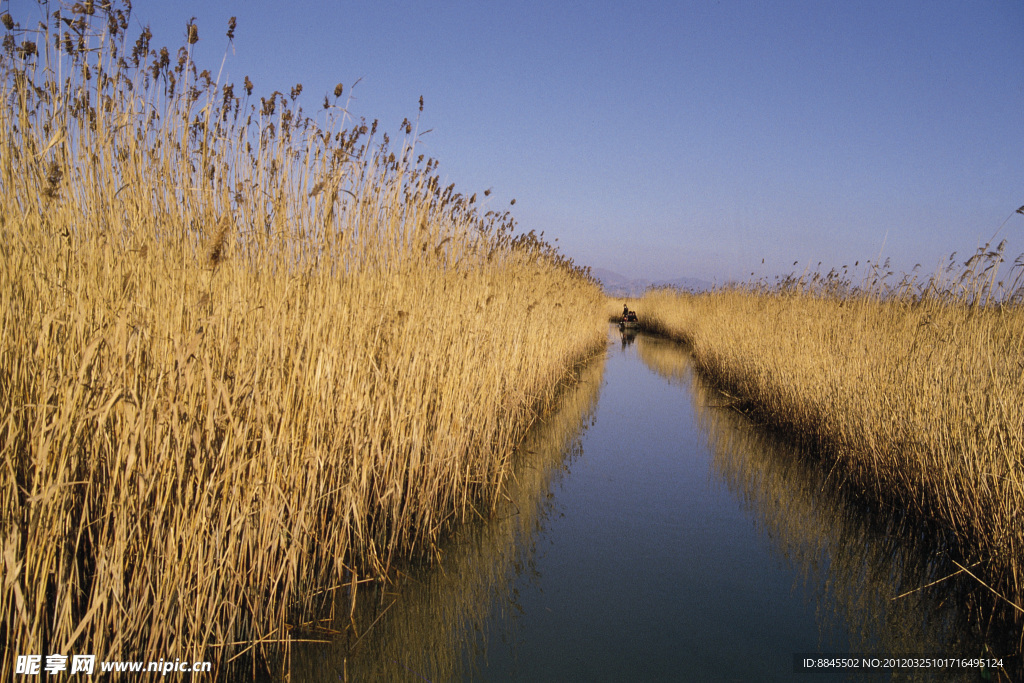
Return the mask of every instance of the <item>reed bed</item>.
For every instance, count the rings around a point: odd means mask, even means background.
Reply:
[[[962,265],[954,262],[927,279],[910,275],[894,286],[876,270],[863,282],[855,283],[845,273],[792,277],[777,282],[725,288],[700,295],[661,290],[649,292],[636,305],[642,324],[687,343],[692,349],[695,366],[732,396],[732,406],[822,449],[830,460],[831,474],[860,495],[902,508],[953,533],[959,547],[957,561],[975,566],[970,573],[998,592],[1018,618],[1024,614],[1024,390],[1024,310],[1020,307],[1019,263],[1002,284],[996,279],[1003,249],[981,251]]]
[[[605,340],[604,299],[591,277],[532,233],[517,235],[511,217],[441,185],[436,162],[416,153],[414,122],[405,121],[396,142],[367,122],[348,119],[338,86],[315,118],[297,103],[302,87],[258,99],[251,83],[223,84],[190,58],[200,30],[193,24],[177,53],[153,47],[148,29],[133,42],[126,35],[130,6],[89,1],[70,6],[41,2],[38,17],[13,18],[5,11],[0,90],[0,382],[0,540],[3,569],[0,638],[9,654],[0,665],[3,679],[13,676],[14,654],[94,654],[98,660],[215,660],[220,670],[238,656],[275,657],[289,634],[366,577],[382,577],[398,559],[428,555],[449,526],[488,511],[500,493],[514,446],[555,395],[559,381]]]

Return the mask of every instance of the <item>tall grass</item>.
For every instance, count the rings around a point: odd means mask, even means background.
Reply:
[[[94,654],[101,659],[213,659],[221,663],[287,642],[290,631],[364,576],[382,576],[398,558],[428,554],[449,525],[485,512],[499,494],[513,448],[575,364],[604,340],[603,297],[588,275],[531,233],[517,236],[508,212],[487,211],[439,180],[435,162],[416,154],[414,123],[406,121],[397,143],[365,121],[349,121],[339,105],[340,84],[314,119],[297,104],[302,85],[258,99],[246,85],[220,83],[190,59],[197,26],[177,53],[153,48],[148,28],[134,43],[126,38],[128,8],[89,1],[71,7],[40,3],[39,22],[4,15],[0,124],[0,459],[0,547],[3,565],[0,635],[9,652],[24,654]],[[13,654],[0,664],[4,679],[12,674]]]
[[[845,478],[845,485],[876,500],[903,507],[952,531],[960,543],[961,562],[981,563],[971,572],[1013,604],[1018,617],[1024,614],[1024,386],[1024,311],[1020,306],[1019,278],[999,282],[997,275],[1003,252],[998,247],[922,279],[912,275],[893,285],[877,269],[870,280],[857,283],[843,273],[788,278],[770,285],[761,283],[695,295],[665,291],[649,292],[636,306],[643,323],[691,345],[697,368],[734,397],[734,405],[823,448],[835,462],[834,476]]]

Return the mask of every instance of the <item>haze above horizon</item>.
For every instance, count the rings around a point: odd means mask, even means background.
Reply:
[[[135,0],[129,39],[148,23],[156,46],[179,47],[192,16],[200,28],[195,59],[212,73],[224,61],[220,82],[240,85],[248,75],[262,97],[303,83],[300,104],[312,114],[341,81],[353,116],[377,120],[394,137],[403,118],[415,119],[421,94],[425,100],[420,151],[441,161],[440,172],[464,194],[493,189],[487,208],[512,209],[522,230],[542,232],[578,263],[654,280],[685,276],[715,281],[772,275],[891,258],[894,270],[933,270],[953,251],[965,258],[996,234],[1007,239],[1010,261],[1024,250],[1024,217],[1013,213],[1024,201],[1024,5],[1015,0],[830,3],[814,2],[654,2],[636,9],[626,3],[484,2],[330,4],[301,0],[290,3]],[[233,44],[225,36],[230,16],[238,16]]]

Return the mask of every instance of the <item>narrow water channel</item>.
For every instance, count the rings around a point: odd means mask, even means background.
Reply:
[[[971,629],[952,580],[921,590],[914,590],[951,573],[939,549],[911,546],[896,520],[878,522],[835,493],[838,484],[814,462],[737,413],[724,398],[693,375],[687,353],[676,344],[643,334],[624,337],[611,327],[608,354],[586,367],[557,410],[535,429],[521,449],[509,495],[488,520],[468,525],[442,549],[442,562],[402,573],[392,586],[360,593],[355,618],[357,632],[328,645],[297,646],[292,661],[292,681],[675,681],[988,680],[977,670],[878,670],[873,673],[795,672],[795,658],[862,654],[977,657],[995,654]]]

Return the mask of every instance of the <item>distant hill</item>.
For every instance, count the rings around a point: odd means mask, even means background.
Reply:
[[[631,279],[609,270],[600,268],[592,268],[591,272],[601,283],[607,295],[621,297],[638,297],[650,287],[669,287],[696,292],[709,290],[714,287],[714,283],[697,278],[683,277],[670,280],[651,280],[643,278]]]

